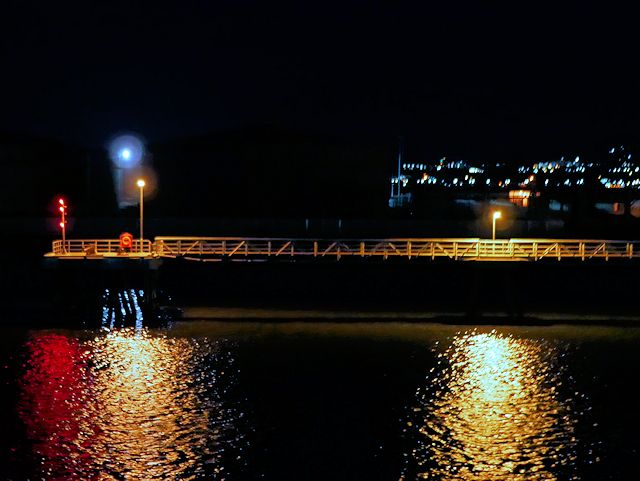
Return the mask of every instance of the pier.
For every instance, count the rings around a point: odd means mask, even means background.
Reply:
[[[208,262],[224,261],[311,260],[351,258],[378,260],[394,259],[422,260],[449,259],[459,261],[511,261],[576,260],[580,261],[622,259],[632,260],[640,257],[640,241],[579,239],[500,239],[496,240],[473,238],[326,239],[227,237],[166,237],[158,236],[152,241],[144,239],[135,239],[129,246],[123,247],[119,239],[70,239],[53,241],[51,252],[44,255],[61,259],[79,259],[132,258],[141,259],[180,258]]]

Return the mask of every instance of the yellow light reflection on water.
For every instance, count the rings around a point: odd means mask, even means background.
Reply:
[[[201,407],[194,391],[185,385],[189,381],[193,348],[186,339],[170,339],[150,335],[145,331],[124,330],[112,332],[95,340],[93,355],[96,365],[94,383],[93,418],[99,434],[92,444],[92,456],[95,463],[113,472],[128,473],[126,479],[172,479],[192,469],[205,453],[201,452],[207,444],[209,412]]]
[[[486,480],[490,479],[529,480],[555,479],[554,468],[569,461],[576,441],[572,434],[574,419],[569,415],[570,407],[564,404],[557,394],[557,387],[561,384],[552,347],[543,342],[515,338],[495,333],[473,333],[456,336],[450,348],[442,355],[447,365],[436,381],[434,399],[426,400],[420,411],[426,413],[419,431],[421,436],[419,448],[413,450],[413,456],[424,469],[417,476],[428,479]]]

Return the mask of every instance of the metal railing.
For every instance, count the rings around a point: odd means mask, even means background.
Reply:
[[[50,257],[90,258],[109,257],[179,257],[202,260],[241,259],[270,259],[330,258],[339,259],[343,257],[427,259],[446,258],[457,260],[509,260],[578,259],[584,261],[591,259],[640,258],[640,241],[605,240],[529,239],[507,239],[493,240],[470,238],[448,238],[426,239],[415,238],[395,239],[370,239],[356,240],[207,237],[156,237],[154,241],[134,239],[131,248],[122,248],[119,239],[77,239],[57,240],[53,242]]]
[[[141,239],[134,239],[130,248],[121,248],[119,239],[66,239],[65,241],[59,240],[53,241],[52,246],[52,255],[58,257],[71,257],[138,256],[152,256],[154,252],[153,248],[154,244],[149,240],[145,238],[141,243]]]
[[[314,258],[331,257],[339,259],[344,256],[378,258],[448,258],[456,260],[521,260],[564,259],[571,258],[580,260],[640,257],[640,241],[604,240],[528,239],[507,239],[493,240],[464,238],[332,240],[307,239],[194,237],[155,237],[155,255],[162,257],[181,257],[201,259],[242,258]]]

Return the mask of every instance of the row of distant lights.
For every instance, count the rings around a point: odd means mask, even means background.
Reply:
[[[439,182],[445,186],[462,186],[466,184],[471,185],[475,185],[476,179],[466,175],[464,181],[458,178],[454,178],[451,183],[447,183],[444,179],[438,179],[433,176],[424,175],[423,178],[417,180],[415,184],[436,184]],[[498,182],[498,187],[508,187],[511,183],[511,179],[505,179],[507,180]],[[527,187],[532,181],[528,178],[519,184],[520,187]],[[575,185],[570,179],[566,179],[562,185],[567,186]],[[635,186],[640,185],[640,180],[636,180],[630,183],[628,181],[625,185],[631,185]],[[575,182],[576,185],[584,185],[584,177]],[[485,180],[486,185],[491,185],[491,178]],[[549,186],[549,179],[545,179],[544,185]],[[602,183],[604,184],[609,179],[603,179]],[[397,179],[393,179],[393,183],[397,183]],[[555,185],[559,186],[562,184],[558,183]],[[405,181],[403,185],[408,185]],[[614,187],[619,185],[615,184]],[[620,181],[624,185],[624,182]]]
[[[563,157],[557,162],[551,162],[534,164],[532,168],[523,166],[519,167],[518,172],[525,173],[532,170],[535,175],[540,172],[551,173],[562,167],[568,172],[585,172],[587,167],[591,168],[595,165],[591,163],[585,165],[579,163],[581,157],[577,156],[573,161],[566,162]],[[600,182],[607,188],[619,188],[629,186],[640,187],[640,179],[631,181],[617,180],[611,180],[607,178],[600,178]],[[465,184],[475,185],[476,179],[467,175],[464,182],[455,177],[451,183],[446,183],[444,179],[440,179],[440,183],[446,186],[461,186]],[[614,173],[626,173],[631,174],[640,172],[640,168],[624,162],[622,167],[609,170]],[[461,161],[444,164],[444,157],[436,167],[438,171],[444,168],[466,168],[467,164]],[[422,178],[416,180],[416,184],[438,184],[438,178],[424,174]],[[428,168],[428,164],[403,164],[403,169],[408,170],[424,170]],[[401,180],[405,187],[408,183],[408,176],[401,176],[400,179],[393,178],[391,183],[396,183]],[[482,173],[484,169],[469,166],[469,173]],[[525,187],[534,179],[530,176],[519,185]],[[507,186],[512,182],[509,178],[497,184]],[[575,185],[584,185],[584,178],[575,181]],[[573,181],[566,179],[562,185],[571,186]],[[486,179],[486,185],[491,185],[491,179]],[[549,179],[545,179],[544,185],[549,186]],[[612,148],[608,153],[614,153],[616,148]],[[626,160],[632,159],[630,153]],[[619,150],[624,150],[623,145]]]
[[[573,161],[565,161],[565,157],[561,157],[560,161],[545,162],[536,164],[532,167],[522,166],[518,168],[518,173],[525,173],[532,170],[536,173],[539,171],[547,172],[551,172],[564,166],[566,171],[571,172],[585,172],[585,165],[579,164],[580,158],[577,155]],[[440,160],[440,164],[436,166],[437,171],[445,168],[456,169],[465,168],[469,166],[463,161],[444,163],[446,157]],[[431,166],[427,164],[405,164],[402,165],[404,170],[415,170],[413,169],[425,170]],[[483,172],[483,168],[469,167],[469,173]],[[615,153],[615,148],[612,148],[608,153]],[[592,167],[596,164],[590,163],[586,167]],[[626,159],[631,159],[630,153]],[[498,162],[495,166],[501,166]],[[623,145],[620,150],[624,150]]]
[[[636,179],[632,181],[627,181],[619,179],[617,180],[605,178],[601,178],[600,181],[606,188],[622,188],[631,186],[636,188],[640,187],[640,179]]]
[[[440,160],[440,164],[436,166],[437,171],[443,168],[457,169],[469,167],[467,166],[469,165],[462,161],[451,162],[444,164],[446,157]],[[433,167],[428,164],[408,164],[406,163],[402,165],[403,170],[414,170],[416,169],[421,170],[425,170],[431,167]]]

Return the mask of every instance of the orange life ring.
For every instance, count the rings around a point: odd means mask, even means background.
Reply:
[[[121,248],[131,248],[133,243],[133,237],[131,234],[127,233],[123,233],[120,237],[120,244]]]

